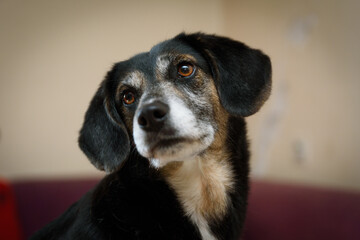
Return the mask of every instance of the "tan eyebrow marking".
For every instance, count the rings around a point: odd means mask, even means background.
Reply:
[[[122,97],[120,96],[124,90],[130,87],[141,91],[142,89],[146,87],[146,83],[145,78],[146,80],[144,73],[143,73],[139,71],[132,71],[134,72],[130,72],[127,76],[125,76],[124,80],[121,81],[117,87],[116,92],[116,98],[119,99]]]
[[[177,64],[183,61],[187,61],[195,63],[197,62],[195,58],[191,55],[187,54],[181,54],[177,56],[175,60],[175,61]]]

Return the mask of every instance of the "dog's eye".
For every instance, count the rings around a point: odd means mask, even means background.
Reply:
[[[135,94],[133,92],[129,91],[125,91],[123,95],[123,102],[127,105],[129,105],[135,102]]]
[[[178,74],[182,77],[187,77],[191,76],[194,72],[195,68],[192,64],[188,63],[181,63],[180,65],[179,63],[178,70]]]

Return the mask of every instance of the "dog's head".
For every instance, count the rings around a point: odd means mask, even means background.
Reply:
[[[137,55],[126,61],[117,63],[107,75],[91,102],[85,117],[84,124],[80,132],[79,143],[81,148],[97,168],[111,172],[118,168],[127,157],[134,146],[141,155],[149,159],[154,166],[161,167],[172,161],[183,161],[191,158],[203,152],[215,142],[229,115],[244,117],[256,113],[269,96],[271,87],[271,64],[269,58],[260,51],[252,49],[242,43],[226,38],[198,33],[189,35],[181,34],[170,40],[161,43],[155,46],[148,52]]]

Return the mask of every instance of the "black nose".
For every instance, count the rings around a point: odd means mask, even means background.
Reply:
[[[169,111],[169,106],[166,104],[160,101],[155,101],[151,103],[144,106],[143,106],[138,115],[138,123],[140,127],[141,128],[146,131],[156,131],[160,130],[163,125]]]

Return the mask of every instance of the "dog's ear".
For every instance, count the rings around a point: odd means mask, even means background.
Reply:
[[[90,160],[94,166],[107,172],[111,172],[117,169],[128,156],[130,149],[129,137],[124,124],[116,110],[113,96],[111,96],[110,85],[114,83],[117,73],[115,65],[111,72],[110,70],[92,100],[86,113],[84,122],[80,134],[78,142],[80,147]]]
[[[270,95],[271,87],[271,63],[269,57],[258,50],[253,49],[240,42],[228,38],[212,35],[208,35],[200,33],[194,34],[180,34],[175,38],[189,45],[202,54],[209,63],[215,82],[221,102],[224,108],[231,114],[245,117],[257,112]]]

